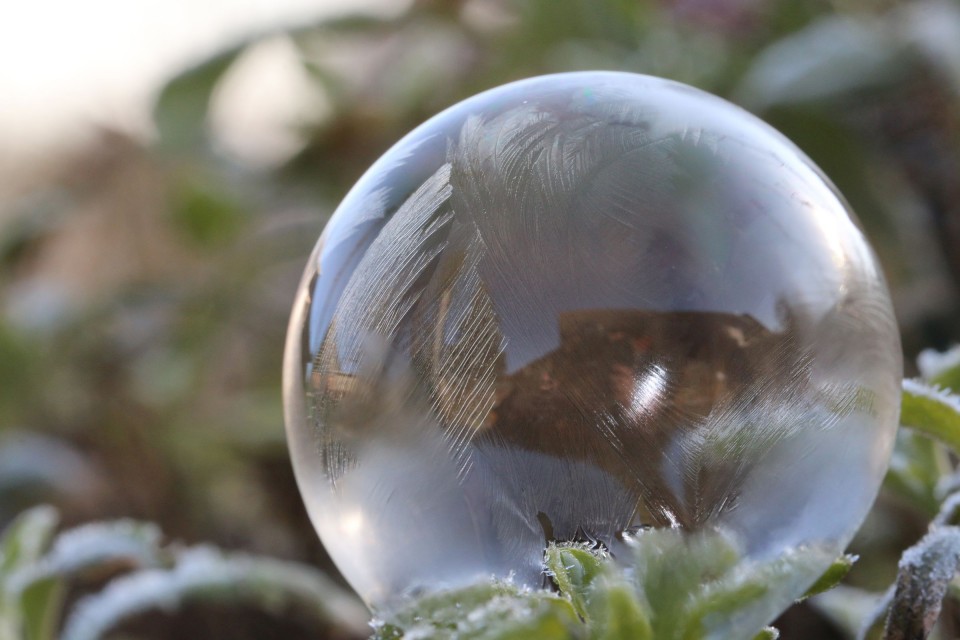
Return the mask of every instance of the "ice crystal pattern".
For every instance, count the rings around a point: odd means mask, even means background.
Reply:
[[[794,597],[845,546],[872,502],[887,464],[898,413],[899,343],[883,276],[845,201],[807,157],[768,125],[719,98],[673,82],[628,73],[579,73],[540,77],[493,89],[450,108],[412,132],[374,164],[334,213],[310,259],[293,309],[285,363],[287,427],[298,482],[319,535],[346,578],[369,603],[384,606],[399,595],[497,574],[536,586],[542,582],[541,556],[549,540],[589,540],[617,552],[626,534],[642,537],[645,529],[718,530],[738,541],[748,562],[772,561],[801,549],[824,551],[783,595]]]

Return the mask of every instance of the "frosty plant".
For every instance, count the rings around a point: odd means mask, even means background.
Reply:
[[[0,640],[95,640],[107,636],[118,626],[140,614],[157,609],[172,613],[188,603],[200,604],[215,602],[238,604],[270,611],[281,611],[290,606],[299,606],[314,618],[335,623],[348,633],[362,634],[366,617],[362,605],[314,568],[269,558],[225,552],[211,546],[187,547],[163,544],[161,533],[156,525],[128,520],[90,524],[56,533],[58,514],[50,507],[40,506],[22,513],[0,536]],[[118,575],[103,588],[77,600],[69,611],[63,610],[69,588],[105,575]]]
[[[632,638],[751,637],[812,585],[841,554],[875,497],[889,460],[899,411],[900,347],[887,290],[875,258],[845,201],[812,162],[778,132],[729,103],[681,84],[634,74],[591,72],[540,77],[500,87],[455,105],[412,132],[371,167],[334,213],[309,260],[293,310],[285,360],[285,403],[292,458],[307,509],[331,557],[364,601],[399,624],[380,629],[386,636],[419,620],[400,615],[419,594],[441,619],[452,619],[450,593],[492,576],[500,581],[470,620],[547,618],[558,632],[591,617],[591,607],[628,607],[622,619],[635,621]],[[582,557],[581,543],[612,559],[573,571],[596,576],[598,588],[572,591],[557,553]],[[544,585],[544,553],[563,596],[538,595],[517,610],[513,596]],[[482,638],[488,625],[479,623],[459,635]]]
[[[960,352],[924,356],[920,364],[927,382],[908,381],[903,388],[902,421],[914,430],[895,435],[901,396],[899,341],[881,271],[843,198],[800,151],[761,121],[717,98],[675,83],[631,74],[587,73],[537,78],[493,90],[450,108],[410,134],[371,168],[337,209],[309,262],[293,311],[285,359],[285,405],[293,463],[312,520],[342,573],[376,614],[374,637],[385,639],[625,639],[776,638],[769,624],[789,603],[836,585],[854,559],[841,555],[886,475],[889,489],[943,505],[927,536],[903,556],[897,581],[885,595],[835,588],[810,600],[854,637],[922,638],[934,633],[943,597],[957,593],[959,495],[952,459],[929,436],[960,450],[960,401],[947,390],[960,388]],[[239,602],[275,611],[293,602],[358,636],[367,615],[360,603],[313,570],[293,563],[165,543],[153,525],[131,522],[95,524],[55,534],[55,512],[43,506],[25,513],[5,531],[0,548],[0,638],[93,640],[152,607],[174,612],[185,601]],[[104,566],[115,576],[63,611],[67,590]]]
[[[594,543],[550,544],[543,559],[551,589],[529,589],[511,581],[482,579],[473,584],[412,597],[374,621],[375,639],[463,640],[467,639],[630,640],[710,637],[715,622],[749,616],[771,593],[769,586],[804,562],[802,552],[771,563],[744,564],[735,543],[721,534],[686,537],[678,530],[660,529],[639,534],[644,543],[630,546],[630,571],[625,571]],[[0,640],[96,640],[137,615],[156,608],[174,615],[185,603],[222,602],[281,612],[293,602],[352,637],[365,636],[365,614],[361,605],[312,568],[256,556],[226,553],[209,546],[185,547],[163,543],[160,531],[151,524],[126,521],[91,524],[56,534],[56,511],[42,506],[22,514],[0,537]],[[930,476],[930,459],[946,453],[943,446],[925,438],[931,436],[960,451],[960,399],[938,385],[960,388],[960,349],[939,360],[926,355],[924,373],[937,383],[907,381],[903,395],[903,430],[887,480],[890,491],[931,483],[943,506],[927,537],[904,555],[898,579],[886,594],[873,594],[845,586],[813,597],[810,602],[854,638],[926,638],[935,625],[944,596],[957,597],[955,572],[958,560],[957,481],[952,475]],[[803,596],[827,590],[843,577],[854,559],[842,555]],[[70,588],[106,574],[118,576],[64,610]],[[776,629],[757,627],[756,632],[734,637],[776,639]]]

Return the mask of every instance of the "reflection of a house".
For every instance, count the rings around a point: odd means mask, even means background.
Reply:
[[[796,344],[791,331],[771,332],[750,316],[725,313],[689,312],[660,312],[612,309],[563,312],[559,317],[559,345],[553,351],[508,374],[502,354],[486,365],[497,373],[485,414],[470,429],[472,443],[479,447],[507,447],[587,461],[636,487],[637,494],[653,492],[667,496],[678,487],[662,488],[661,463],[681,436],[723,412],[744,413],[772,384],[784,394],[800,395],[808,383],[808,360]],[[356,356],[347,365],[334,345],[325,345],[328,359],[312,373],[313,390],[321,391],[326,405],[367,397],[379,381],[366,380],[343,368],[358,369]],[[433,381],[433,393],[459,388],[462,398],[432,398],[438,420],[449,430],[463,426],[446,423],[462,403],[478,403],[473,388]],[[693,525],[702,517],[674,504],[664,506],[682,523]],[[704,483],[725,483],[704,476],[683,479],[695,485],[681,490],[702,492]],[[333,325],[328,337],[336,334]]]
[[[494,419],[479,436],[479,441],[500,442],[559,458],[572,456],[607,472],[636,497],[636,517],[622,526],[680,524],[692,528],[707,520],[714,505],[723,504],[727,493],[734,493],[745,468],[735,460],[720,460],[707,450],[709,438],[725,429],[735,438],[745,416],[769,410],[769,390],[799,399],[808,385],[808,362],[791,331],[772,332],[750,316],[726,313],[686,312],[657,312],[617,309],[573,312],[560,316],[560,347],[504,379],[499,387]],[[571,534],[579,523],[563,521],[562,513],[551,517],[553,529]],[[581,498],[591,500],[589,488]],[[577,487],[567,489],[577,496]]]

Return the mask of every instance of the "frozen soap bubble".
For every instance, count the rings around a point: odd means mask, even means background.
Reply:
[[[680,531],[721,531],[739,542],[747,562],[766,562],[805,551],[803,570],[784,590],[783,605],[804,589],[846,545],[869,508],[887,466],[897,422],[901,357],[889,296],[875,257],[842,197],[805,155],[767,124],[719,98],[680,84],[634,74],[589,72],[538,77],[488,91],[446,110],[412,132],[374,164],[334,213],[310,259],[293,309],[285,361],[285,399],[289,439],[298,482],[314,524],[337,567],[368,603],[386,607],[400,594],[458,585],[492,574],[539,587],[547,540],[591,540],[621,551],[625,534],[669,526]]]

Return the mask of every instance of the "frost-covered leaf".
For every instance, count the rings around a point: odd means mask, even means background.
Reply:
[[[707,614],[708,600],[703,599],[705,592],[717,579],[728,575],[742,557],[734,542],[719,534],[703,534],[689,537],[675,530],[649,530],[641,533],[633,539],[637,591],[641,601],[650,612],[654,638],[667,638],[680,637],[679,630],[705,624],[703,619]],[[720,600],[725,596],[720,590],[713,594]]]
[[[529,597],[515,598],[504,596],[495,598],[482,608],[476,610],[458,625],[454,637],[460,640],[527,640],[531,638],[546,640],[574,640],[587,637],[585,628],[574,612],[569,602],[546,592],[534,592]],[[437,638],[445,638],[442,632]]]
[[[27,488],[57,495],[70,496],[82,496],[96,491],[99,480],[95,470],[79,451],[64,441],[53,437],[18,430],[4,434],[0,441],[0,515],[4,514],[3,495]]]
[[[939,72],[941,78],[950,84],[956,94],[960,95],[960,6],[949,0],[933,0],[924,2],[908,3],[902,6],[898,16],[905,41],[926,57],[932,67]]]
[[[771,640],[778,637],[778,630],[763,626],[763,618],[775,618],[783,599],[777,585],[786,585],[799,567],[824,560],[816,550],[799,549],[783,558],[763,563],[745,562],[733,538],[715,531],[697,534],[667,529],[652,529],[629,538],[626,544],[633,549],[633,561],[627,570],[604,553],[581,544],[550,544],[545,555],[545,568],[560,590],[560,594],[519,588],[510,582],[493,582],[427,595],[375,623],[375,640],[447,640],[521,638],[588,638],[595,640],[694,640],[739,637]],[[837,561],[820,582],[823,588],[835,584],[852,562],[849,556]]]
[[[718,532],[703,533],[692,535],[673,530],[652,530],[641,533],[631,540],[635,550],[634,571],[638,602],[649,614],[653,638],[669,639],[719,637],[723,633],[748,633],[752,635],[760,631],[760,623],[752,629],[745,629],[740,614],[765,605],[770,583],[781,576],[775,575],[790,569],[782,563],[763,565],[744,564],[737,544],[730,538]],[[747,619],[756,617],[748,612]]]
[[[930,383],[949,390],[955,391],[960,390],[960,344],[944,352],[940,352],[932,349],[922,351],[917,358],[917,365],[923,379]]]
[[[671,603],[683,603],[685,596],[704,584],[706,576],[722,576],[735,565],[740,556],[735,544],[731,541],[718,535],[707,535],[693,536],[688,539],[680,532],[672,530],[649,530],[633,538],[637,578],[648,598],[650,606],[659,616],[664,614]]]
[[[33,583],[47,578],[67,576],[89,568],[120,563],[134,567],[152,567],[160,564],[163,556],[160,546],[162,535],[157,525],[129,520],[88,524],[64,532],[57,536],[48,552],[35,562],[20,569],[10,579],[11,587],[18,590],[27,588]]]
[[[14,520],[3,533],[0,543],[0,577],[20,567],[36,561],[45,551],[59,519],[57,512],[54,508],[47,506],[37,506],[23,513]]]
[[[175,611],[187,601],[245,602],[274,612],[289,604],[300,604],[321,617],[335,621],[345,628],[360,633],[366,628],[367,612],[361,604],[319,572],[301,565],[272,559],[241,555],[226,555],[211,547],[199,547],[183,551],[173,569],[146,569],[115,579],[104,590],[79,600],[66,621],[61,640],[94,640],[128,618],[153,609]]]
[[[587,594],[594,580],[603,573],[607,559],[602,552],[593,551],[587,545],[574,544],[549,544],[545,554],[545,563],[548,574],[555,582],[560,591],[570,599],[578,615],[587,618]]]
[[[901,410],[901,424],[912,428],[943,442],[960,453],[960,398],[948,392],[916,380],[904,380]]]
[[[770,565],[766,567],[750,567],[744,571],[738,570],[732,571],[718,580],[709,583],[694,593],[681,618],[670,622],[671,627],[678,627],[683,630],[680,634],[674,634],[668,637],[687,638],[696,638],[717,637],[715,629],[736,618],[744,612],[763,605],[763,601],[771,592],[772,577],[779,572],[780,567]]]
[[[591,640],[646,640],[654,638],[649,614],[639,600],[633,587],[624,579],[615,575],[603,575],[595,580],[588,597],[587,607],[590,636]]]
[[[759,54],[745,75],[738,93],[738,101],[760,109],[779,105],[808,103],[827,100],[869,87],[890,83],[901,75],[907,66],[902,45],[893,38],[882,21],[849,17],[833,16],[821,20],[775,43]]]
[[[752,562],[745,559],[733,538],[720,532],[702,532],[695,535],[673,530],[651,530],[634,537],[635,555],[634,575],[638,600],[649,614],[654,639],[662,640],[700,638],[750,637],[763,632],[763,625],[773,619],[780,611],[785,589],[812,563],[823,563],[823,553],[815,548],[797,548],[772,561]]]
[[[26,595],[12,586],[11,576],[22,569],[32,566],[47,548],[59,518],[55,509],[47,506],[37,506],[23,513],[8,526],[0,541],[0,640],[46,640],[53,637],[51,623],[59,609],[59,590],[56,584],[44,585]]]
[[[954,492],[947,496],[942,504],[939,512],[931,522],[931,527],[938,527],[948,525],[953,525],[957,524],[957,520],[960,515],[960,493]]]
[[[495,581],[437,593],[421,598],[410,606],[390,615],[388,620],[376,623],[375,640],[386,640],[400,637],[421,640],[524,640],[531,638],[550,640],[572,640],[586,637],[586,629],[567,599],[548,591],[523,589],[511,583]]]
[[[563,594],[569,597],[578,615],[587,622],[590,638],[597,640],[643,639],[652,638],[653,632],[647,611],[641,603],[634,588],[605,552],[592,549],[588,545],[572,543],[549,546],[545,555],[545,563],[547,571]]]
[[[390,613],[388,623],[401,628],[409,628],[427,619],[434,625],[455,625],[465,613],[478,608],[496,597],[521,597],[525,592],[512,583],[497,581],[485,582],[459,589],[440,591],[418,599],[409,606]]]

